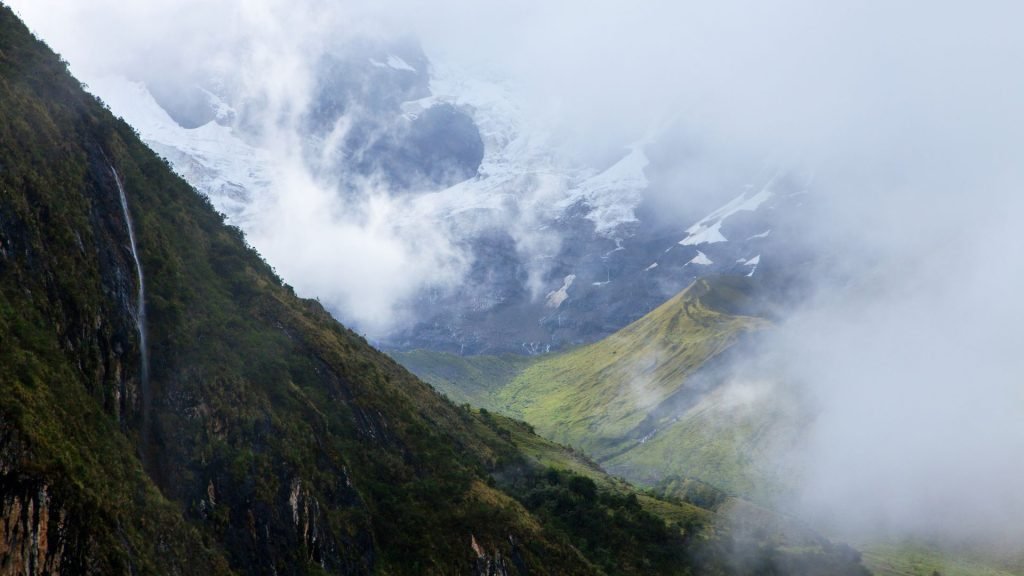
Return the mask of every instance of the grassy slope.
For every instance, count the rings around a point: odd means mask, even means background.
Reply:
[[[982,555],[975,554],[959,555],[941,551],[925,545],[909,544],[886,544],[866,546],[863,550],[864,563],[873,573],[882,576],[933,576],[937,574],[944,576],[1010,576],[1024,574],[1024,567],[1000,566]]]
[[[508,413],[534,424],[542,434],[556,441],[572,444],[599,458],[620,449],[623,438],[642,422],[649,412],[683,386],[688,375],[733,344],[743,333],[763,327],[764,322],[756,318],[730,315],[708,307],[700,297],[708,288],[708,280],[699,281],[633,324],[599,342],[547,358],[526,368],[497,393],[497,400]]]
[[[768,504],[785,492],[792,472],[778,456],[796,441],[800,432],[793,406],[777,395],[783,393],[776,387],[759,390],[754,398],[745,399],[749,404],[736,402],[731,395],[751,393],[747,390],[738,391],[734,388],[744,385],[730,382],[702,396],[697,403],[658,430],[656,434],[642,443],[635,444],[628,450],[602,461],[602,466],[609,472],[626,477],[641,485],[653,485],[672,475],[683,474],[706,481],[730,493]]]
[[[405,367],[446,394],[454,402],[459,404],[466,403],[479,407],[492,407],[493,394],[504,386],[526,368],[536,361],[537,357],[512,355],[494,356],[474,356],[464,357],[442,352],[418,350],[409,352],[397,352],[392,355]]]
[[[542,469],[554,468],[589,478],[595,482],[601,489],[624,494],[636,494],[644,508],[670,522],[683,522],[688,525],[708,529],[712,527],[713,514],[710,508],[703,508],[689,503],[681,499],[656,498],[648,494],[639,492],[631,485],[621,479],[608,475],[600,466],[584,455],[572,449],[549,441],[535,434],[532,427],[525,423],[501,416],[490,414],[481,419],[488,423],[501,434],[506,431],[511,442],[520,449],[529,462]]]
[[[567,352],[519,360],[489,357],[463,357],[422,351],[395,354],[395,359],[451,397],[517,417],[533,424],[543,436],[580,448],[613,472],[645,485],[653,485],[665,477],[676,475],[695,477],[735,494],[758,498],[776,490],[775,470],[758,469],[751,464],[781,435],[791,433],[773,416],[782,406],[765,397],[759,410],[736,410],[717,392],[692,391],[694,378],[741,339],[767,328],[767,320],[744,314],[750,285],[744,277],[701,280],[638,321],[602,341]],[[664,406],[692,392],[678,409],[664,410]]]

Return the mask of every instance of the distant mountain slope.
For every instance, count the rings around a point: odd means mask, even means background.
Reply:
[[[640,495],[569,452],[533,435],[525,426],[455,406],[332,318],[317,302],[297,298],[219,214],[67,73],[66,67],[3,6],[0,10],[0,574],[667,574],[743,572],[728,556],[729,536],[710,525],[711,510]],[[857,558],[837,555],[846,570],[859,573]],[[773,553],[757,557],[773,566],[790,561]]]
[[[757,318],[730,315],[708,306],[700,297],[709,292],[709,281],[699,280],[681,293],[633,324],[594,344],[551,357],[528,367],[499,392],[497,399],[513,414],[539,426],[542,433],[560,442],[571,442],[599,457],[618,449],[619,439],[626,437],[641,425],[646,415],[680,389],[687,376],[724,351],[745,333],[756,330],[765,324]]]
[[[792,437],[794,414],[784,413],[789,403],[778,401],[773,383],[759,380],[735,381],[730,371],[733,364],[750,351],[760,333],[772,325],[764,317],[768,309],[753,295],[758,290],[753,278],[724,276],[701,279],[643,318],[599,342],[561,353],[511,363],[508,357],[461,357],[421,351],[394,354],[397,360],[453,398],[509,414],[533,424],[540,434],[584,450],[609,471],[649,486],[676,475],[695,477],[733,493],[762,500],[779,490],[781,469],[766,468],[757,456]]]

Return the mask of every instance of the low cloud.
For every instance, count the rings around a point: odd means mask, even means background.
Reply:
[[[274,179],[278,193],[264,197],[252,211],[257,217],[248,227],[248,238],[286,279],[299,278],[302,293],[319,298],[332,309],[344,311],[356,326],[370,334],[385,334],[403,321],[411,321],[414,312],[406,308],[421,291],[450,285],[461,277],[467,264],[464,253],[451,243],[444,230],[428,219],[408,220],[407,207],[382,190],[348,203],[332,188],[310,178],[301,160],[296,159],[289,165],[284,165]]]

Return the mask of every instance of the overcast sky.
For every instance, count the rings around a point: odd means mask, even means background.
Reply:
[[[257,78],[282,102],[303,99],[301,60],[332,42],[353,36],[415,34],[432,57],[487,71],[519,85],[528,115],[545,123],[582,156],[600,156],[673,119],[722,157],[769,157],[785,168],[815,174],[813,191],[822,207],[811,233],[834,263],[857,262],[855,281],[839,285],[823,280],[818,295],[781,328],[776,348],[788,357],[786,378],[809,389],[820,412],[802,449],[807,466],[802,503],[817,517],[848,520],[849,527],[928,532],[938,523],[955,536],[1004,533],[1024,526],[1024,356],[1021,352],[1024,284],[1021,184],[1024,180],[1024,34],[1024,5],[1014,2],[824,2],[811,0],[694,2],[508,2],[467,0],[352,2],[305,0],[224,1],[18,0],[10,3],[86,80],[94,74],[165,66],[172,77],[202,66],[259,65]],[[390,228],[371,223],[390,217],[386,202],[369,218],[376,236],[359,227],[353,242],[371,239],[384,248],[382,275],[365,291],[384,290],[415,260],[401,242],[389,253]],[[439,237],[431,257],[458,264],[459,255]]]

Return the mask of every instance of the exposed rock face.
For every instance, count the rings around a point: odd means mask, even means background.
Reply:
[[[28,575],[47,574],[60,574],[63,555],[63,547],[59,539],[59,535],[64,523],[63,513],[59,510],[55,520],[52,524],[46,485],[42,483],[34,494],[28,493],[30,489],[25,486],[16,487],[12,486],[5,489],[5,499],[0,505],[0,556],[9,562],[12,573]],[[20,490],[22,495],[16,495]]]
[[[470,547],[475,557],[472,570],[473,576],[507,576],[528,573],[527,568],[520,552],[515,535],[509,534],[507,538],[510,548],[506,556],[499,549],[489,552],[477,542],[475,536],[470,535]]]
[[[66,512],[55,503],[49,493],[50,489],[44,480],[21,472],[25,448],[17,439],[17,434],[6,425],[0,423],[0,494],[0,560],[0,573],[30,576],[46,574],[75,573],[74,558],[65,558],[65,546],[69,529]]]
[[[599,233],[590,217],[592,208],[581,202],[550,223],[553,236],[562,239],[546,262],[540,291],[529,291],[530,262],[510,236],[494,230],[476,237],[468,244],[475,257],[465,281],[450,293],[423,295],[414,308],[423,312],[418,322],[384,340],[381,345],[394,350],[428,349],[466,355],[507,353],[538,354],[591,342],[611,334],[656,308],[699,277],[720,274],[755,276],[770,290],[772,285],[797,275],[806,263],[800,253],[786,245],[799,227],[800,210],[789,196],[797,186],[785,181],[776,184],[776,196],[755,211],[739,212],[723,220],[720,229],[727,241],[683,244],[689,235],[678,227],[643,223],[655,217],[641,213],[642,223],[621,224],[612,237]]]
[[[0,419],[0,575],[31,576],[69,574],[102,574],[102,563],[96,560],[103,555],[97,551],[98,542],[89,535],[89,524],[96,519],[90,515],[90,511],[69,503],[65,491],[51,485],[42,473],[29,472],[34,468],[35,456],[9,422]]]
[[[362,178],[381,178],[391,190],[420,192],[440,189],[475,176],[483,158],[484,148],[480,133],[471,116],[464,110],[447,103],[428,104],[423,110],[408,114],[401,109],[403,103],[429,97],[430,64],[419,45],[411,40],[393,43],[350,45],[343,55],[324,55],[315,70],[316,84],[311,106],[306,116],[307,159],[318,174],[328,180],[340,180],[342,190],[363,186]]]

